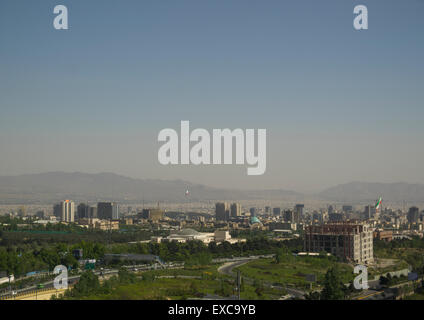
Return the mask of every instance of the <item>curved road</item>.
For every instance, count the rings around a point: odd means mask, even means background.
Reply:
[[[254,258],[245,258],[247,259],[239,260],[234,262],[230,262],[226,263],[217,269],[218,272],[223,274],[231,276],[235,276],[235,274],[231,271],[235,268],[254,260],[257,260]]]

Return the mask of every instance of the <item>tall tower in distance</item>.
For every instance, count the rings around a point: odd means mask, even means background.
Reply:
[[[294,219],[296,223],[300,222],[303,219],[304,215],[304,204],[296,204],[294,209],[294,213],[295,219]]]
[[[231,217],[236,217],[241,216],[241,204],[239,203],[234,203],[232,204],[231,205],[230,211],[231,213]]]
[[[74,202],[69,200],[65,200],[60,204],[61,206],[61,220],[67,222],[74,222],[75,220],[75,206]]]
[[[230,216],[230,208],[228,203],[226,202],[219,202],[221,203],[216,203],[216,211],[215,209],[216,217],[216,221],[228,221]]]

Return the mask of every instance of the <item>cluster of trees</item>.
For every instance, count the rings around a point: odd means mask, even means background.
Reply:
[[[292,262],[294,259],[294,257],[292,253],[289,249],[288,247],[284,246],[276,250],[275,261],[277,264],[281,264],[285,262]]]
[[[212,260],[212,255],[208,252],[202,252],[197,254],[196,254],[187,258],[185,261],[185,267],[204,266],[206,266],[210,264]]]
[[[410,240],[411,239],[394,240],[390,242],[386,242],[381,240],[374,240],[374,250],[379,256],[388,257],[404,260],[411,267],[413,272],[415,272],[420,275],[424,275],[424,240],[418,237],[414,237]],[[406,249],[406,248],[410,250],[398,250],[401,249]]]
[[[66,291],[63,295],[59,297],[55,296],[52,297],[52,300],[65,299],[80,299],[85,297],[98,295],[103,294],[108,294],[112,293],[115,288],[120,285],[126,285],[135,283],[137,280],[135,275],[131,273],[124,269],[120,269],[117,276],[111,278],[100,283],[98,276],[91,271],[85,271],[81,276],[79,280],[72,289]]]
[[[69,245],[65,243],[61,243],[49,246],[40,246],[34,243],[30,245],[26,245],[6,247],[0,247],[0,271],[4,271],[8,274],[13,274],[17,277],[22,276],[29,272],[38,271],[52,271],[56,265],[64,265],[74,269],[78,267],[78,262],[71,252],[76,249],[83,249],[84,258],[96,259],[100,259],[104,256],[105,250],[105,246],[99,243],[81,241],[78,243],[73,245]]]
[[[0,271],[5,271],[16,276],[21,276],[29,272],[36,271],[49,271],[53,270],[55,266],[61,264],[73,268],[78,268],[78,262],[72,254],[73,250],[78,249],[83,249],[83,258],[90,259],[102,260],[105,253],[127,253],[150,254],[156,255],[165,261],[178,261],[185,262],[188,266],[199,265],[206,265],[210,264],[213,258],[272,253],[281,248],[287,252],[290,247],[284,246],[282,242],[269,240],[263,238],[255,240],[249,240],[244,243],[231,244],[227,242],[220,244],[213,242],[208,245],[206,245],[200,241],[190,241],[186,243],[178,243],[174,242],[154,244],[156,243],[139,243],[135,244],[123,243],[116,243],[109,245],[96,241],[87,241],[79,239],[79,241],[72,244],[65,242],[57,242],[57,234],[55,244],[49,244],[36,242],[20,244],[15,244],[7,246],[0,246]]]
[[[380,284],[383,286],[385,286],[389,287],[405,281],[407,280],[407,277],[403,275],[402,275],[398,277],[396,275],[392,277],[390,273],[388,273],[387,276],[381,276],[379,280],[380,280]]]
[[[0,231],[0,246],[6,247],[8,246],[28,244],[36,242],[41,245],[44,244],[54,244],[60,242],[71,244],[79,243],[81,240],[102,243],[102,244],[115,243],[123,243],[146,240],[156,234],[150,231],[142,231],[129,233],[129,232],[112,231],[112,232],[97,230],[85,230],[81,232],[68,232],[56,230],[28,230],[24,231]]]
[[[209,264],[211,259],[216,258],[236,256],[243,256],[259,254],[274,254],[276,250],[284,247],[287,250],[294,250],[297,246],[297,242],[292,242],[288,241],[284,242],[270,240],[263,238],[253,240],[248,240],[243,243],[230,244],[229,242],[224,242],[219,244],[212,242],[207,245],[200,241],[191,241],[184,243],[171,242],[155,243],[119,244],[113,244],[107,248],[107,253],[126,253],[149,254],[158,255],[163,261],[181,261],[190,262],[198,259],[200,263]]]
[[[148,238],[153,234],[148,231],[141,231],[128,233],[96,231],[86,231],[82,233],[39,233],[31,231],[21,232],[2,231],[0,243],[0,271],[5,271],[18,277],[33,271],[52,271],[56,265],[61,264],[74,269],[78,267],[78,262],[72,254],[73,249],[83,249],[83,259],[91,259],[102,260],[105,253],[124,253],[151,254],[159,256],[163,261],[178,261],[185,262],[187,266],[204,265],[210,264],[213,258],[275,253],[279,248],[286,252],[295,251],[302,246],[301,240],[296,239],[283,242],[270,240],[264,237],[258,237],[250,239],[243,243],[231,244],[227,242],[219,244],[213,242],[206,245],[200,241],[190,241],[186,243],[167,242],[158,244],[152,243],[128,243],[140,238]]]
[[[169,231],[161,231],[141,229],[141,226],[126,226],[120,230],[112,231],[106,231],[94,229],[87,229],[75,224],[65,224],[61,223],[53,224],[49,223],[45,225],[33,223],[33,218],[29,217],[27,220],[17,217],[4,216],[0,218],[0,246],[7,246],[31,243],[36,242],[40,244],[52,244],[60,242],[71,244],[77,243],[82,240],[104,243],[123,243],[136,241],[147,240],[152,236],[164,236],[168,235]],[[19,224],[26,225],[17,227]]]
[[[336,267],[331,267],[327,272],[325,276],[323,289],[320,293],[316,291],[304,296],[308,300],[343,300],[349,297],[353,293],[359,291],[354,288],[353,281],[347,286],[343,283],[342,278],[340,274],[340,270]]]
[[[374,248],[375,250],[382,249],[386,249],[407,248],[417,248],[424,249],[424,238],[421,238],[417,236],[414,236],[410,239],[396,239],[389,242],[382,240],[375,239],[374,242]]]
[[[78,233],[85,230],[84,228],[76,224],[50,223],[45,224],[34,223],[38,218],[29,216],[24,219],[20,217],[0,216],[0,231],[47,231],[70,232]]]

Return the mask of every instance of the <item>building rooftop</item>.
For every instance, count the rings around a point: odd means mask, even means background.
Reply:
[[[255,216],[253,216],[250,221],[252,223],[250,224],[261,223],[261,221]]]
[[[193,229],[189,228],[184,228],[186,229],[183,229],[175,233],[176,235],[187,236],[193,236],[201,234],[197,231]]]

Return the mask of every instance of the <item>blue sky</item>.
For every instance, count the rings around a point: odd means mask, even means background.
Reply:
[[[281,187],[302,190],[316,190],[334,184],[357,180],[390,182],[399,181],[424,183],[424,172],[422,165],[424,74],[424,0],[392,1],[315,1],[189,0],[167,1],[1,0],[0,7],[0,147],[2,155],[0,175],[58,170],[96,172],[109,171],[142,178],[179,178],[217,186]],[[164,127],[178,128],[180,120],[190,120],[193,127],[212,128],[268,128],[269,149],[267,174],[261,177],[246,177],[244,167],[162,167],[157,164],[157,134]],[[358,4],[366,4],[369,11],[369,31],[356,31],[353,27],[353,7]],[[69,12],[69,30],[59,31],[53,28],[53,7],[59,4],[67,5]]]

